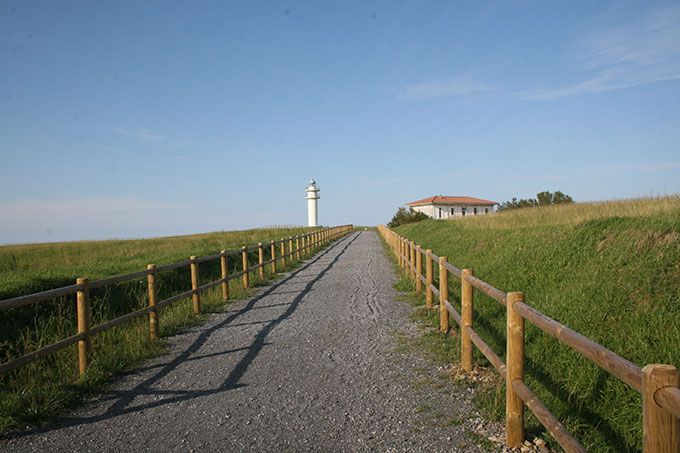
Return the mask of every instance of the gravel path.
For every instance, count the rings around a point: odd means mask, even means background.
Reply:
[[[398,299],[392,286],[396,280],[377,233],[365,230],[342,238],[252,298],[228,305],[224,312],[212,315],[207,323],[170,339],[171,353],[148,361],[141,369],[120,378],[105,394],[46,428],[15,433],[0,440],[0,451],[226,451],[345,451],[352,452],[375,451],[481,451],[470,438],[470,391],[455,386],[435,364],[406,345],[421,329],[407,319],[412,306]]]

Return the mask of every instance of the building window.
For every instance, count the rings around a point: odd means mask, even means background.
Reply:
[[[466,208],[464,207],[461,208],[462,214],[462,216],[465,216],[466,214]]]
[[[438,208],[438,215],[441,220],[442,217],[442,209],[440,208]]]
[[[455,209],[456,208],[451,208],[450,211],[450,212],[453,217]]]
[[[488,212],[488,208],[485,208],[485,214],[488,214],[489,210]]]
[[[474,211],[474,215],[477,215],[477,209],[475,206]]]

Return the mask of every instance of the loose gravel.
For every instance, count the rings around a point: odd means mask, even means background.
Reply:
[[[103,394],[73,413],[66,414],[50,426],[20,431],[0,439],[0,452],[47,451],[163,451],[200,452],[225,451],[422,452],[483,451],[477,444],[485,424],[470,405],[470,390],[453,382],[443,369],[419,352],[402,345],[423,332],[409,318],[410,304],[399,300],[393,286],[397,278],[375,231],[360,231],[342,238],[250,299],[229,304],[223,312],[211,315],[207,323],[171,338],[170,353],[146,362],[142,368],[122,377]]]

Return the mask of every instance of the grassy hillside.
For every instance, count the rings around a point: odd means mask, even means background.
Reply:
[[[191,255],[202,256],[217,253],[222,249],[233,250],[245,245],[264,243],[312,230],[298,229],[251,230],[143,240],[56,243],[9,246],[0,247],[0,300],[73,284],[79,276],[93,280],[146,269],[147,264],[163,265],[188,259]],[[44,421],[99,387],[112,376],[128,369],[144,358],[164,351],[164,341],[149,341],[148,317],[141,317],[93,337],[93,361],[82,380],[77,373],[77,348],[73,346],[4,375],[0,375],[0,432],[17,426]],[[77,333],[74,297],[64,297],[0,312],[0,362],[5,362]],[[93,326],[148,305],[146,278],[136,280],[91,291],[91,316]],[[160,311],[161,336],[170,335],[182,327],[200,321],[193,313],[189,299],[180,301]],[[159,295],[160,299],[191,289],[189,267],[159,274]],[[201,294],[202,309],[204,313],[222,309],[221,288],[217,287]],[[200,284],[220,279],[219,260],[199,264]],[[244,296],[240,279],[230,280],[230,297],[234,299]],[[241,256],[232,256],[228,262],[231,273],[241,269]],[[256,272],[251,274],[251,285],[261,284]],[[257,251],[252,251],[248,261],[257,263]],[[273,278],[267,265],[265,279]],[[265,260],[269,258],[269,249],[265,247]]]
[[[163,265],[188,259],[192,255],[202,256],[217,253],[222,249],[233,250],[248,245],[275,240],[311,231],[313,229],[299,228],[269,230],[261,229],[148,239],[70,242],[0,246],[0,300],[62,286],[73,284],[78,277],[86,277],[92,280],[113,276],[145,269],[147,264]]]
[[[528,304],[642,367],[649,363],[665,363],[680,367],[680,208],[680,197],[674,197],[525,209],[448,221],[429,221],[398,227],[396,231],[462,268],[473,268],[476,276],[504,291],[525,291]],[[529,385],[589,451],[637,451],[641,449],[641,399],[636,392],[551,337],[527,323],[527,380]],[[475,292],[475,328],[500,356],[505,356],[505,308],[479,292]],[[452,300],[459,302],[459,281],[454,278],[451,284]],[[479,353],[476,359],[485,362]],[[532,421],[535,430],[538,422]]]

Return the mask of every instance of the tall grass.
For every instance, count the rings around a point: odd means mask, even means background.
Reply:
[[[545,226],[568,225],[574,225],[597,219],[605,219],[615,217],[640,217],[672,215],[680,209],[680,195],[673,195],[669,196],[581,203],[572,203],[502,211],[492,215],[470,216],[450,220],[459,222],[458,226],[464,229],[478,230],[483,229],[500,229]]]
[[[676,197],[523,209],[493,215],[443,221],[428,221],[396,228],[399,233],[442,256],[458,267],[474,269],[476,276],[504,291],[524,291],[529,305],[641,366],[650,363],[665,363],[680,367],[680,310],[680,199]],[[641,399],[635,391],[553,338],[528,323],[526,333],[527,383],[589,451],[639,451],[641,447]],[[479,292],[475,293],[475,328],[499,355],[505,355],[505,308]],[[450,295],[459,310],[460,282],[452,277]],[[530,429],[540,432],[542,428],[534,421]],[[485,361],[480,353],[476,360]]]
[[[57,243],[0,247],[0,300],[75,283],[76,277],[87,277],[92,280],[145,269],[148,263],[161,265],[184,260],[193,255],[206,255],[282,238],[310,231],[306,229],[277,229],[217,233],[145,240]],[[141,317],[113,328],[93,337],[93,360],[83,377],[78,375],[77,348],[73,346],[52,355],[0,376],[0,432],[32,423],[43,422],[98,388],[113,376],[133,367],[141,360],[165,351],[164,340],[150,341],[148,317]],[[74,297],[63,297],[53,300],[0,312],[0,362],[5,362],[75,334],[77,330]],[[90,291],[92,326],[148,305],[146,278]],[[200,322],[202,317],[193,315],[191,300],[186,299],[164,308],[159,313],[161,338],[171,335],[185,326]],[[191,289],[189,267],[158,274],[160,299]],[[201,293],[202,312],[208,313],[222,309],[221,287]],[[220,278],[219,260],[200,263],[200,285]],[[229,281],[231,301],[243,297],[249,292],[243,290],[241,279]],[[272,278],[270,266],[265,266],[265,279],[260,279],[258,271],[251,273],[251,285],[256,286]],[[230,274],[241,269],[240,256],[233,256],[229,262]],[[251,263],[257,262],[257,250],[248,257]],[[289,258],[287,269],[297,266]],[[265,260],[269,259],[269,247],[265,247]],[[277,271],[285,271],[279,262]]]
[[[145,269],[147,264],[163,265],[187,259],[192,255],[205,255],[217,253],[222,249],[232,250],[237,249],[242,245],[248,245],[275,240],[311,231],[307,228],[269,230],[259,229],[229,232],[216,232],[203,234],[149,239],[70,242],[0,246],[0,300],[62,286],[73,284],[78,277],[86,277],[92,280]]]

